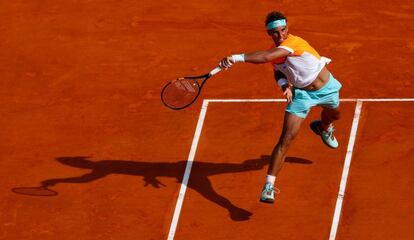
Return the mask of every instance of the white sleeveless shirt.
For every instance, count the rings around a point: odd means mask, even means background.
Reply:
[[[325,65],[330,63],[331,59],[325,57],[321,57],[305,40],[299,37],[289,34],[288,38],[282,42],[278,48],[282,48],[290,52],[288,56],[283,58],[279,58],[272,61],[275,70],[281,71],[287,78],[290,83],[294,86],[298,88],[303,88],[311,84],[317,77],[319,73]]]

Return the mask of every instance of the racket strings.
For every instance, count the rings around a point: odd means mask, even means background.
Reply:
[[[187,81],[180,81],[180,83],[182,83],[184,85],[185,89],[191,93],[197,92],[196,91],[196,90],[194,86],[197,85],[197,84],[193,82],[194,83],[191,83]]]
[[[185,79],[179,79],[174,81],[169,85],[165,88],[162,94],[162,99],[165,104],[173,108],[181,108],[186,106],[192,103],[198,95],[200,88],[197,82],[193,80]]]

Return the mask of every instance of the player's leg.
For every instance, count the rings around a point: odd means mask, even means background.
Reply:
[[[335,108],[331,108],[322,106],[323,109],[321,113],[321,122],[320,126],[321,130],[326,131],[331,126],[333,122],[339,120],[340,118],[340,112],[339,107]]]
[[[335,108],[323,107],[323,109],[321,113],[321,120],[318,120],[311,122],[310,126],[312,130],[315,134],[320,135],[323,142],[329,147],[334,149],[338,148],[339,144],[335,137],[333,133],[335,129],[334,128],[333,122],[340,119],[340,114],[339,107]]]
[[[291,143],[298,133],[301,125],[304,119],[288,112],[285,112],[284,122],[282,132],[280,136],[279,140],[274,149],[272,153],[272,158],[268,170],[268,175],[277,176],[283,164],[288,149]]]
[[[323,109],[321,113],[321,120],[311,122],[310,126],[313,132],[321,137],[322,141],[330,148],[338,148],[339,144],[335,137],[333,133],[334,129],[333,122],[339,120],[340,116],[339,103],[339,90],[341,89],[341,85],[331,74],[330,77],[329,82],[321,89],[313,92],[309,92],[309,96],[315,101],[316,105],[320,105]]]
[[[281,169],[286,157],[287,151],[291,143],[298,133],[301,125],[304,119],[298,116],[288,112],[285,112],[284,122],[282,132],[278,142],[274,149],[273,149],[271,161],[268,170],[268,174],[266,178],[266,182],[263,188],[261,197],[261,201],[266,202],[272,203],[276,194],[278,190],[274,188],[274,184],[277,175]]]

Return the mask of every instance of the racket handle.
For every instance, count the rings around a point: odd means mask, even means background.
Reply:
[[[222,70],[222,68],[220,67],[216,67],[216,68],[211,71],[210,70],[209,76],[212,76],[216,74]]]

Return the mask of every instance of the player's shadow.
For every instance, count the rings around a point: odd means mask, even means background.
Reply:
[[[74,157],[59,157],[55,159],[65,165],[85,169],[91,169],[89,173],[79,176],[67,178],[55,178],[42,181],[42,186],[48,187],[61,183],[84,183],[93,181],[107,176],[111,174],[124,174],[129,175],[142,176],[146,186],[151,186],[155,188],[159,188],[165,185],[156,178],[159,177],[170,177],[175,178],[181,184],[187,161],[171,162],[139,162],[123,160],[108,160],[94,161],[88,160],[88,157],[78,156]],[[232,220],[239,221],[248,220],[253,213],[236,206],[228,199],[215,191],[208,177],[213,175],[235,173],[258,170],[262,169],[270,162],[270,156],[262,156],[258,159],[248,159],[239,164],[235,163],[214,163],[198,161],[194,161],[191,171],[190,179],[187,186],[202,195],[207,199],[228,210]],[[285,161],[288,163],[311,164],[312,162],[306,159],[291,157],[287,157]]]

